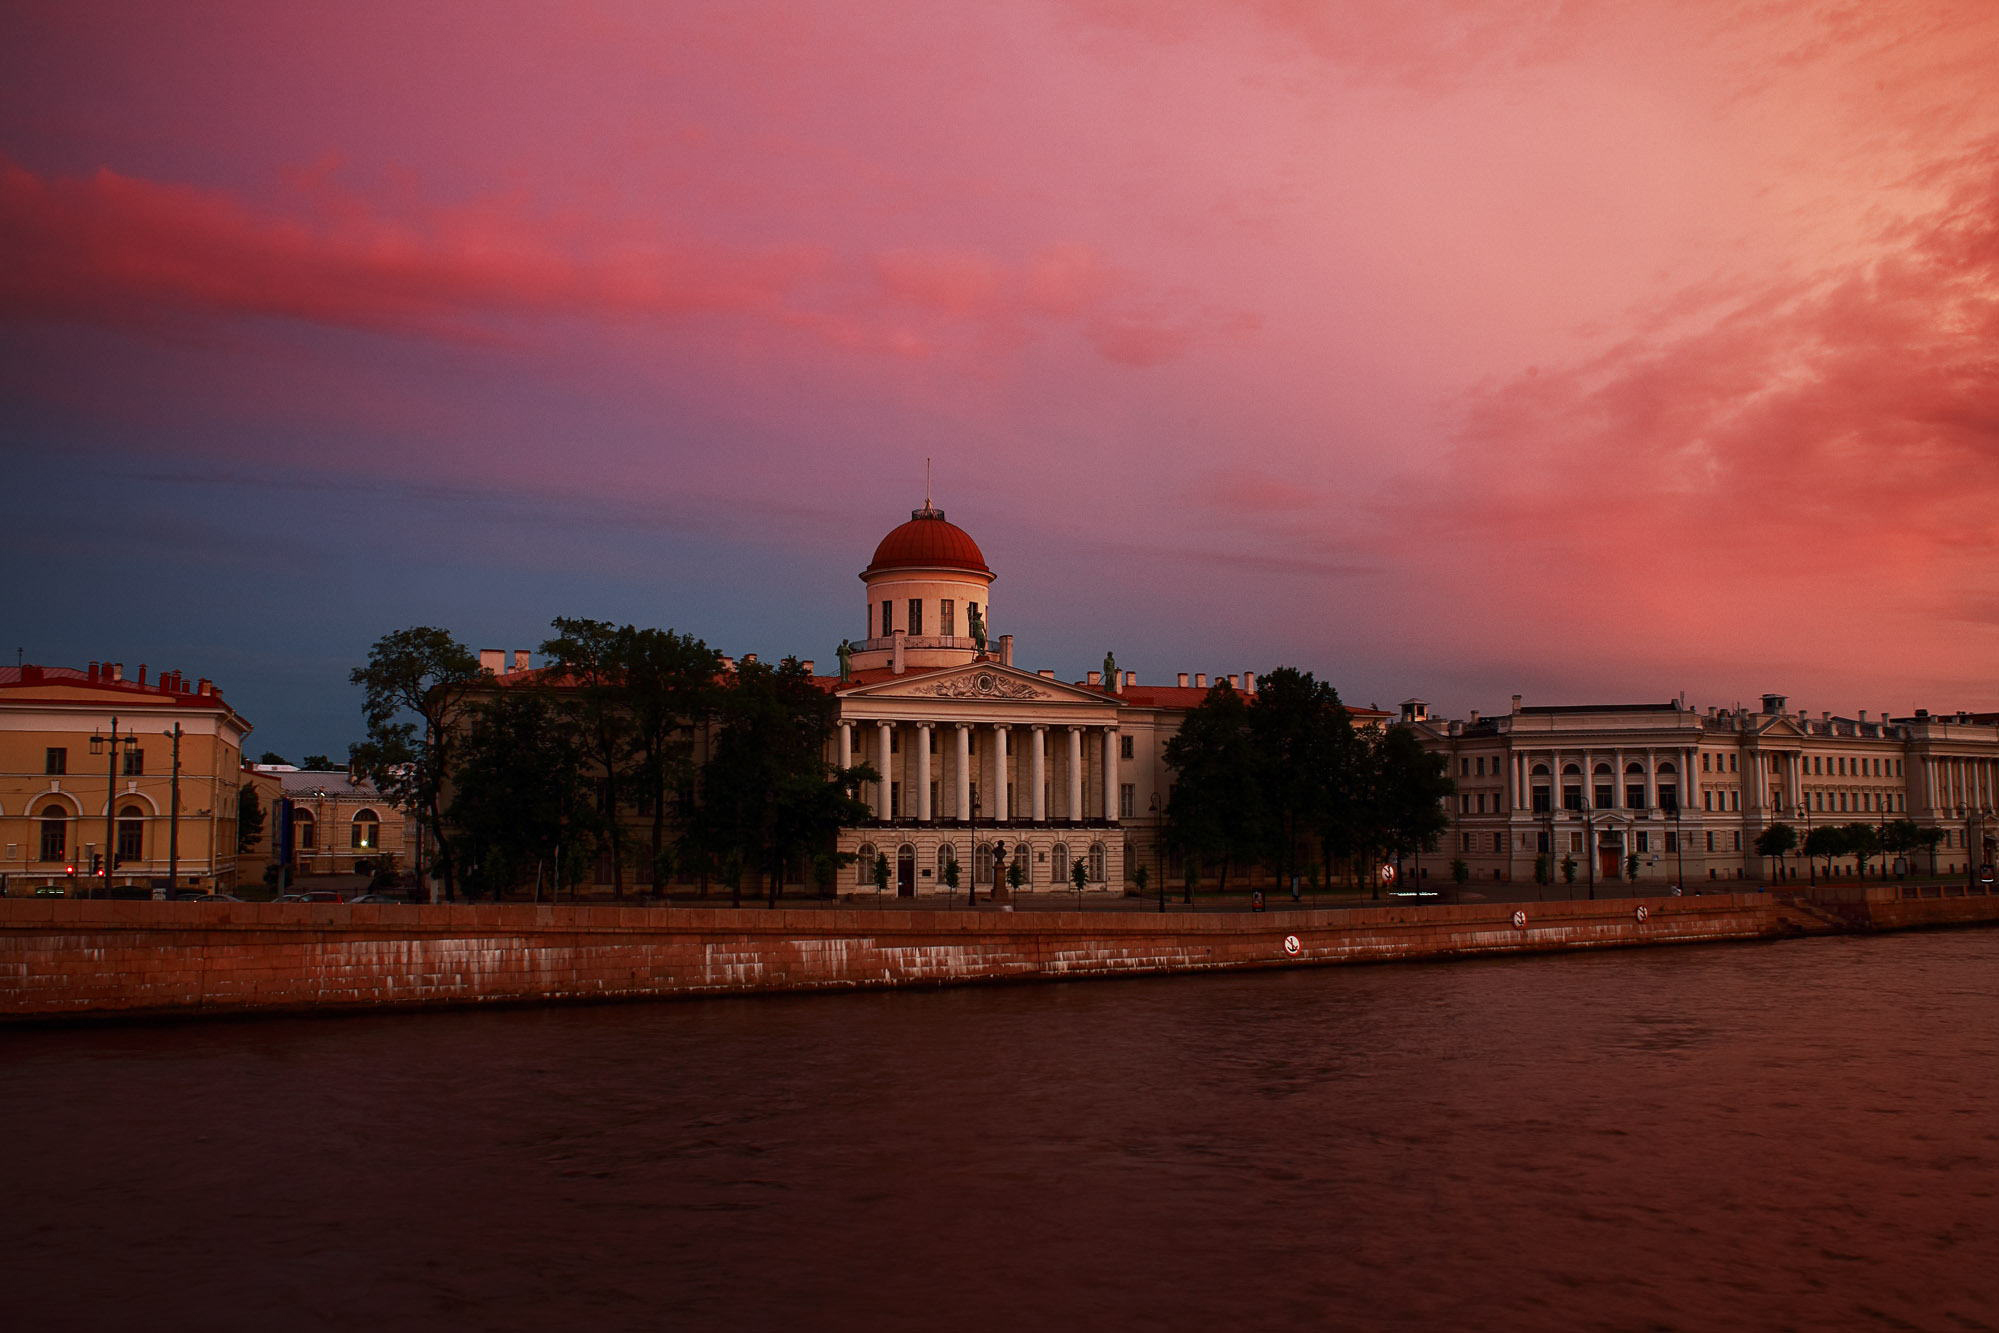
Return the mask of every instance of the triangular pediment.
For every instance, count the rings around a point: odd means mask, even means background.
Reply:
[[[1759,728],[1756,734],[1762,737],[1790,739],[1803,737],[1804,733],[1796,723],[1787,716],[1779,715]]]
[[[1099,692],[1042,677],[1020,669],[989,662],[977,662],[967,665],[921,671],[839,690],[842,699],[939,699],[970,702],[1002,702],[1072,703],[1114,706],[1114,701]]]

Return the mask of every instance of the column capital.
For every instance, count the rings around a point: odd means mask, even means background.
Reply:
[[[930,730],[935,728],[938,724],[932,720],[916,720],[911,724],[921,730]]]
[[[966,721],[956,721],[948,724],[960,732],[969,732],[974,724]]]
[[[994,730],[1003,732],[1011,729],[1014,724],[1009,722],[993,722],[989,724]]]

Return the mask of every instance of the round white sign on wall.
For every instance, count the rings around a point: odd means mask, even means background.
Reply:
[[[1642,924],[1647,921],[1649,914],[1648,906],[1640,905],[1635,908],[1634,915],[1636,921]]]
[[[1382,883],[1392,883],[1396,877],[1396,867],[1390,863],[1385,863],[1380,866],[1378,875]]]
[[[1296,935],[1287,935],[1283,941],[1283,947],[1287,955],[1297,955],[1301,950],[1301,942]]]
[[[1527,916],[1524,911],[1516,910],[1512,915],[1511,921],[1514,928],[1524,929],[1527,924]]]

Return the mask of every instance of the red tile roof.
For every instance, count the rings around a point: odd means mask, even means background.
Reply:
[[[928,508],[914,511],[911,520],[897,527],[881,540],[863,577],[891,570],[937,568],[969,571],[989,577],[994,577],[976,542],[960,528],[945,519],[942,511]]]

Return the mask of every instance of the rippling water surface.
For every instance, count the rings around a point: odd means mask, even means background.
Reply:
[[[1124,982],[492,1012],[0,1032],[0,1303],[13,1327],[43,1329],[1058,1328],[1981,1329],[1999,1326],[1999,931],[1964,932]]]

